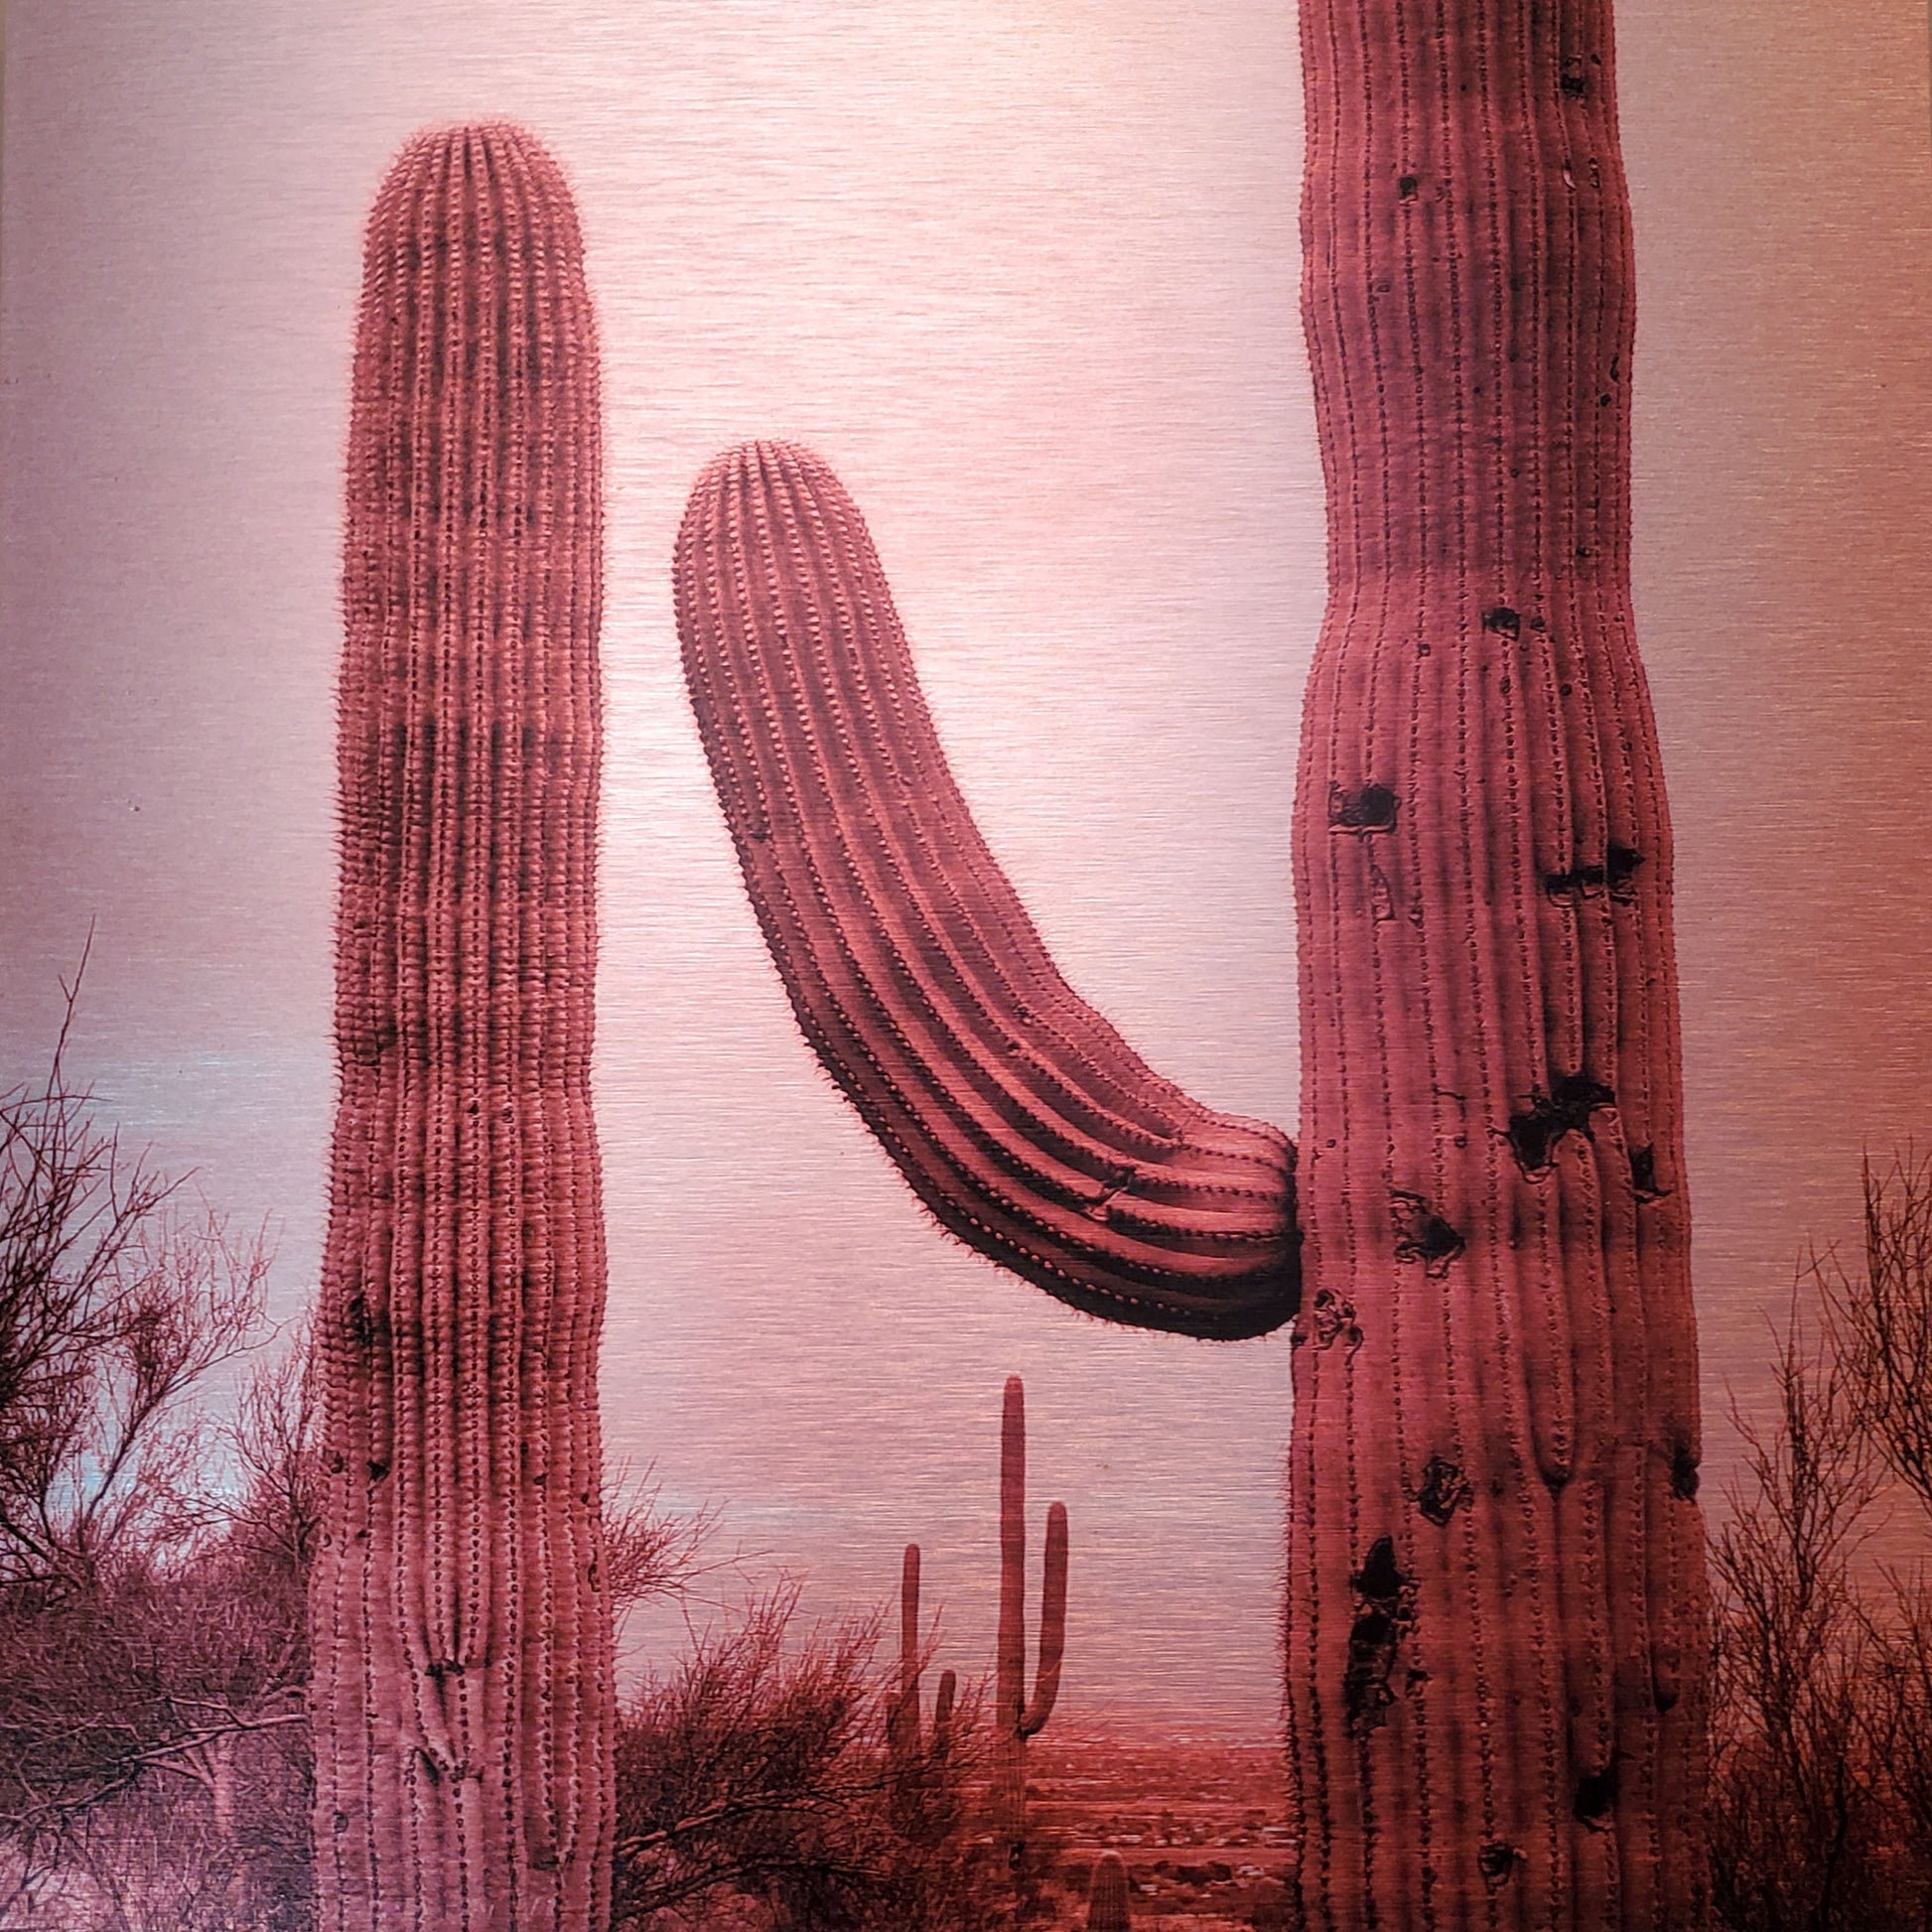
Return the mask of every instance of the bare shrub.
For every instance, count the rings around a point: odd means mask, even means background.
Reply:
[[[1717,1612],[1710,1822],[1715,1901],[1731,1932],[1889,1932],[1932,1925],[1932,1597],[1923,1569],[1908,1575],[1864,1555],[1888,1491],[1921,1507],[1921,1529],[1932,1533],[1932,1168],[1905,1158],[1881,1174],[1864,1167],[1865,1269],[1853,1276],[1830,1258],[1814,1259],[1800,1285],[1822,1309],[1822,1322],[1806,1324],[1797,1296],[1775,1356],[1776,1420],[1762,1429],[1736,1418],[1747,1448],[1745,1479],[1728,1493],[1729,1514],[1711,1547]]]
[[[873,1664],[879,1625],[873,1620],[796,1633],[797,1591],[788,1587],[759,1599],[741,1620],[704,1642],[680,1674],[645,1688],[620,1720],[617,1925],[627,1928],[739,1924],[788,1932],[968,1932],[1000,1922],[987,1847],[970,1835],[967,1789],[984,1774],[976,1736],[977,1700],[965,1699],[941,1736],[894,1751],[889,1733],[900,1687]]]

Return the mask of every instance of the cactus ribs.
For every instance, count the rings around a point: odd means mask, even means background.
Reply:
[[[939,746],[882,569],[858,509],[825,463],[794,445],[759,442],[714,462],[694,488],[675,553],[677,618],[692,702],[751,897],[806,1038],[928,1208],[953,1235],[1079,1309],[1142,1325],[1221,1337],[1264,1333],[1292,1315],[1299,1296],[1293,1149],[1278,1129],[1210,1111],[1147,1068],[1111,1026],[1065,984],[975,825]]]
[[[596,1357],[605,1287],[599,1161],[590,1094],[596,939],[594,868],[601,735],[597,648],[602,541],[598,362],[575,209],[557,166],[531,137],[486,125],[417,137],[384,181],[368,227],[348,450],[340,732],[341,872],[336,1020],[340,1082],[319,1329],[327,1479],[312,1594],[319,1924],[330,1932],[418,1924],[456,1932],[510,1923],[586,1932],[608,1913],[613,1810],[611,1627],[598,1574],[601,1482]]]

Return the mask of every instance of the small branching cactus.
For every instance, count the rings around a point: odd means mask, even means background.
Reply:
[[[920,1684],[923,1669],[920,1630],[920,1552],[918,1544],[907,1544],[902,1557],[898,1692],[891,1707],[888,1723],[889,1745],[897,1765],[911,1766],[930,1756],[944,1756],[949,1747],[957,1688],[956,1673],[949,1669],[941,1673],[929,1732],[922,1718]]]
[[[1000,1473],[1000,1595],[996,1645],[994,1805],[995,1827],[1017,1879],[1028,1869],[1027,1744],[1045,1726],[1056,1701],[1064,1654],[1068,1551],[1067,1513],[1061,1501],[1049,1505],[1045,1535],[1039,1634],[1033,1696],[1027,1694],[1026,1576],[1026,1430],[1024,1385],[1017,1375],[1006,1380],[1003,1403]]]
[[[318,1341],[327,1485],[312,1592],[319,1922],[326,1932],[525,1927],[588,1932],[608,1915],[613,1815],[611,1620],[600,1579],[600,1454],[596,1357],[606,1288],[599,1161],[591,1098],[600,709],[601,460],[597,347],[573,200],[552,158],[518,129],[483,125],[417,137],[383,183],[368,228],[348,445],[340,732],[341,866],[336,1029],[340,1081]]]
[[[857,507],[825,464],[797,446],[759,442],[720,457],[696,483],[677,543],[676,611],[689,690],[749,892],[804,1035],[923,1202],[952,1234],[1076,1307],[1140,1324],[1219,1337],[1260,1333],[1289,1318],[1299,1294],[1293,1149],[1276,1128],[1211,1112],[1157,1075],[1060,976],[977,828],[945,762],[878,558]]]

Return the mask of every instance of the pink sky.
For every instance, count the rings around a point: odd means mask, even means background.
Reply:
[[[1102,1329],[940,1240],[800,1044],[741,890],[680,683],[667,578],[689,482],[718,447],[752,433],[799,437],[831,460],[870,519],[962,786],[1066,972],[1154,1064],[1210,1103],[1294,1124],[1299,1100],[1287,834],[1300,691],[1321,605],[1322,515],[1296,300],[1300,96],[1291,9],[1025,0],[702,4],[12,0],[7,51],[1,349],[5,378],[0,1078],[38,1065],[90,919],[98,930],[74,1056],[113,1117],[225,1207],[278,1228],[277,1311],[300,1310],[317,1268],[329,1119],[335,599],[348,347],[364,207],[394,148],[416,125],[478,113],[521,118],[550,142],[579,188],[608,363],[611,533],[600,1098],[614,1272],[604,1386],[613,1453],[656,1468],[671,1500],[722,1506],[722,1539],[806,1576],[815,1607],[884,1601],[915,1537],[956,1665],[990,1658],[999,1387],[1027,1377],[1035,1518],[1064,1496],[1074,1541],[1064,1725],[1126,1720],[1270,1734],[1287,1338],[1219,1347]],[[1620,0],[1624,139],[1638,225],[1637,601],[1676,817],[1692,1180],[1712,1449],[1726,1459],[1725,1385],[1751,1402],[1800,1247],[1853,1236],[1859,1151],[1932,1135],[1926,818],[1932,793],[1932,192],[1925,12],[1917,0],[1831,1]]]

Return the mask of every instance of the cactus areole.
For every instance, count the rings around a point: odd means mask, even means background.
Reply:
[[[1305,1080],[1299,1183],[1309,1297],[1298,1318],[1285,1623],[1291,1793],[1303,1911],[1310,1928],[1691,1928],[1706,1920],[1699,1827],[1706,1642],[1698,1414],[1666,799],[1628,594],[1632,257],[1606,0],[1301,0],[1307,115],[1305,310],[1329,506],[1330,597],[1308,692],[1295,824]]]
[[[312,1587],[319,1923],[328,1932],[516,1928],[588,1932],[608,1917],[613,1803],[610,1616],[599,1584],[600,1449],[595,1366],[606,1277],[591,1088],[599,760],[600,449],[597,354],[575,210],[557,166],[528,135],[489,125],[417,137],[383,183],[368,229],[348,448],[340,739],[341,842],[337,1037],[341,1082],[320,1323],[327,1478],[322,1545]]]

